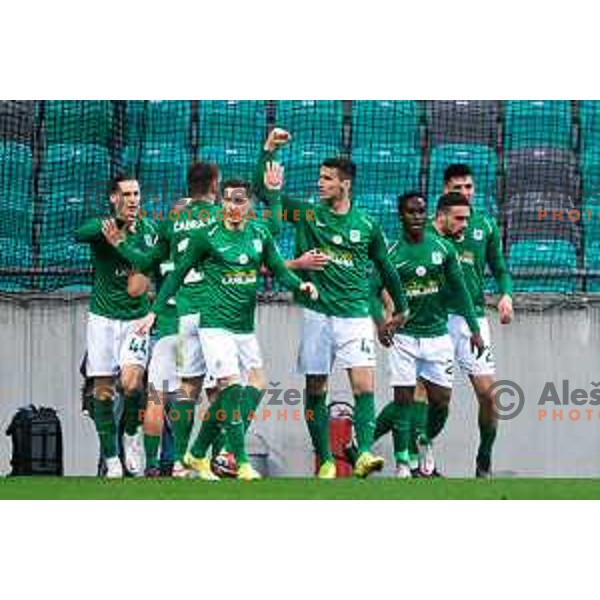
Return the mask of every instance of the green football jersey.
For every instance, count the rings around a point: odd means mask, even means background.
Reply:
[[[483,317],[485,313],[485,297],[486,265],[488,266],[496,281],[501,294],[512,295],[512,281],[504,257],[499,230],[494,219],[482,212],[472,207],[468,225],[461,239],[449,237],[444,238],[453,245],[458,255],[463,271],[466,284],[472,299],[477,317]],[[459,314],[456,307],[450,299],[450,314]],[[431,223],[430,229],[437,232]]]
[[[327,255],[330,261],[322,271],[302,271],[302,278],[315,284],[319,291],[319,298],[316,302],[296,293],[296,300],[306,307],[329,316],[348,318],[370,316],[370,296],[369,275],[372,268],[379,272],[399,311],[407,310],[406,299],[397,274],[388,259],[386,242],[382,230],[376,221],[365,212],[353,206],[344,214],[335,213],[326,204],[311,204],[282,197],[281,218],[293,224],[296,230],[296,255],[315,249]],[[270,157],[268,153],[262,152],[256,182],[258,189],[264,191],[261,185],[262,178],[259,174]]]
[[[158,229],[159,238],[156,248],[160,248],[159,252],[153,254],[154,263],[152,266],[152,275],[154,279],[156,293],[159,292],[163,282],[170,272],[174,271],[175,263],[173,256],[173,248],[170,242],[170,238],[173,229],[169,221],[162,221]],[[172,335],[177,335],[178,331],[178,314],[175,299],[173,296],[167,302],[163,309],[157,313],[157,324],[156,326],[158,339]],[[122,243],[119,248],[123,247]],[[168,251],[164,252],[167,247]]]
[[[118,252],[139,270],[143,272],[152,271],[158,285],[167,273],[173,271],[177,263],[185,253],[191,236],[194,232],[214,223],[218,207],[211,202],[185,199],[184,203],[179,203],[169,212],[168,217],[160,219],[158,228],[159,234],[157,243],[151,252],[142,252],[127,238],[118,247]],[[157,321],[160,336],[171,335],[162,331],[177,332],[177,316],[201,311],[205,288],[202,271],[194,269],[189,273],[175,298],[170,299],[165,309],[157,313]]]
[[[286,268],[268,228],[255,222],[247,222],[242,230],[228,230],[223,222],[218,221],[206,229],[195,233],[190,239],[189,247],[173,273],[165,281],[156,300],[156,306],[159,311],[169,297],[175,293],[191,269],[203,269],[207,293],[205,304],[201,316],[201,328],[221,328],[236,333],[252,333],[255,328],[256,297],[260,265],[265,264],[289,289],[297,289],[303,282]]]
[[[190,212],[184,213],[187,217],[172,224],[172,244],[175,266],[179,263],[187,250],[190,242],[190,237],[194,231],[210,226],[216,222],[216,216],[221,206],[205,201],[195,201],[186,205]],[[205,307],[206,297],[206,285],[204,285],[204,274],[201,268],[193,268],[187,275],[176,296],[177,309],[180,316],[197,313],[202,313]]]
[[[146,315],[149,309],[149,302],[147,294],[133,299],[127,292],[129,274],[137,269],[110,244],[105,239],[102,232],[103,219],[99,218],[92,218],[85,222],[76,233],[77,241],[91,244],[93,275],[93,285],[90,303],[90,312],[99,315],[118,320],[127,320],[138,319]],[[137,221],[134,233],[128,233],[127,237],[131,246],[141,253],[151,253],[155,246],[158,238],[157,229],[152,221],[145,219]]]
[[[426,232],[422,241],[418,243],[412,242],[402,234],[396,243],[391,246],[389,252],[390,260],[399,273],[408,299],[409,317],[400,333],[419,338],[434,337],[444,335],[448,332],[448,298],[452,297],[461,314],[465,317],[472,332],[479,332],[472,302],[466,287],[456,252],[448,242],[435,234]],[[373,316],[382,319],[381,294],[382,285],[380,277],[374,273],[372,280],[373,299],[375,308]]]
[[[222,222],[224,217],[223,207],[209,201],[185,199],[185,203],[176,205],[169,213],[169,217],[161,222],[163,232],[153,254],[141,253],[133,246],[129,244],[122,244],[119,248],[122,255],[143,271],[150,269],[158,260],[162,261],[169,257],[176,267],[189,248],[190,240],[196,233],[217,222]],[[177,292],[176,301],[178,315],[182,316],[190,314],[203,313],[207,305],[207,288],[202,268],[198,266],[189,271],[182,285]],[[275,210],[264,218],[257,216],[255,221],[260,218],[270,232],[275,233],[280,229],[280,222]],[[278,207],[278,194],[270,194],[274,205]],[[178,218],[173,218],[174,213],[178,213]]]

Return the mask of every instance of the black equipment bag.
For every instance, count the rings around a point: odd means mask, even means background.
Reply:
[[[52,408],[42,407],[38,408],[32,405],[18,409],[5,434],[12,437],[12,443],[11,476],[35,475],[56,476],[63,476],[63,445],[61,424],[56,411]]]

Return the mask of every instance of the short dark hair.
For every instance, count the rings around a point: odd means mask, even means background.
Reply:
[[[451,179],[456,178],[462,178],[470,176],[472,177],[473,173],[471,169],[467,164],[459,163],[454,163],[456,164],[451,164],[445,169],[443,179],[444,184],[447,184]]]
[[[333,168],[337,169],[341,179],[349,179],[352,183],[356,176],[356,166],[354,162],[349,159],[338,157],[324,159],[321,166],[328,168]]]
[[[219,173],[218,165],[210,162],[196,161],[189,166],[187,174],[187,180],[188,192],[191,197],[198,197],[203,196],[209,193],[210,187],[213,182],[218,179]]]
[[[130,174],[126,173],[122,173],[117,175],[110,180],[109,190],[109,194],[112,195],[120,193],[120,183],[127,181],[138,181],[136,177]]]
[[[403,194],[398,197],[397,202],[398,211],[402,212],[407,201],[412,198],[419,198],[423,200],[427,207],[427,199],[424,194],[420,192],[415,190],[410,191]]]
[[[447,212],[451,207],[458,206],[466,206],[470,207],[471,205],[468,199],[463,195],[457,192],[450,192],[439,197],[436,209],[436,213]]]
[[[241,179],[231,178],[232,179],[225,180],[222,184],[222,188],[223,192],[228,188],[244,188],[249,196],[252,194],[252,187],[250,183],[246,181]]]

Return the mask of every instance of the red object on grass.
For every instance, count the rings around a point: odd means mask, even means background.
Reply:
[[[329,429],[330,446],[336,465],[336,475],[340,478],[351,477],[353,473],[353,466],[346,457],[345,449],[352,444],[353,438],[353,406],[345,402],[334,402],[329,405],[329,412],[330,416]],[[319,462],[317,457],[316,462],[316,473],[320,467]]]

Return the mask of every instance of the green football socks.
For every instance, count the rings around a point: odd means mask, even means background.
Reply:
[[[329,437],[329,416],[326,404],[326,394],[306,394],[305,416],[310,437],[316,454],[321,464],[333,460],[330,448]]]
[[[102,454],[105,459],[117,456],[116,433],[116,423],[114,413],[114,399],[101,400],[94,397],[94,420],[100,444]]]
[[[353,420],[359,454],[366,452],[370,452],[374,441],[375,421],[375,409],[374,394],[370,392],[355,395],[354,415]]]

